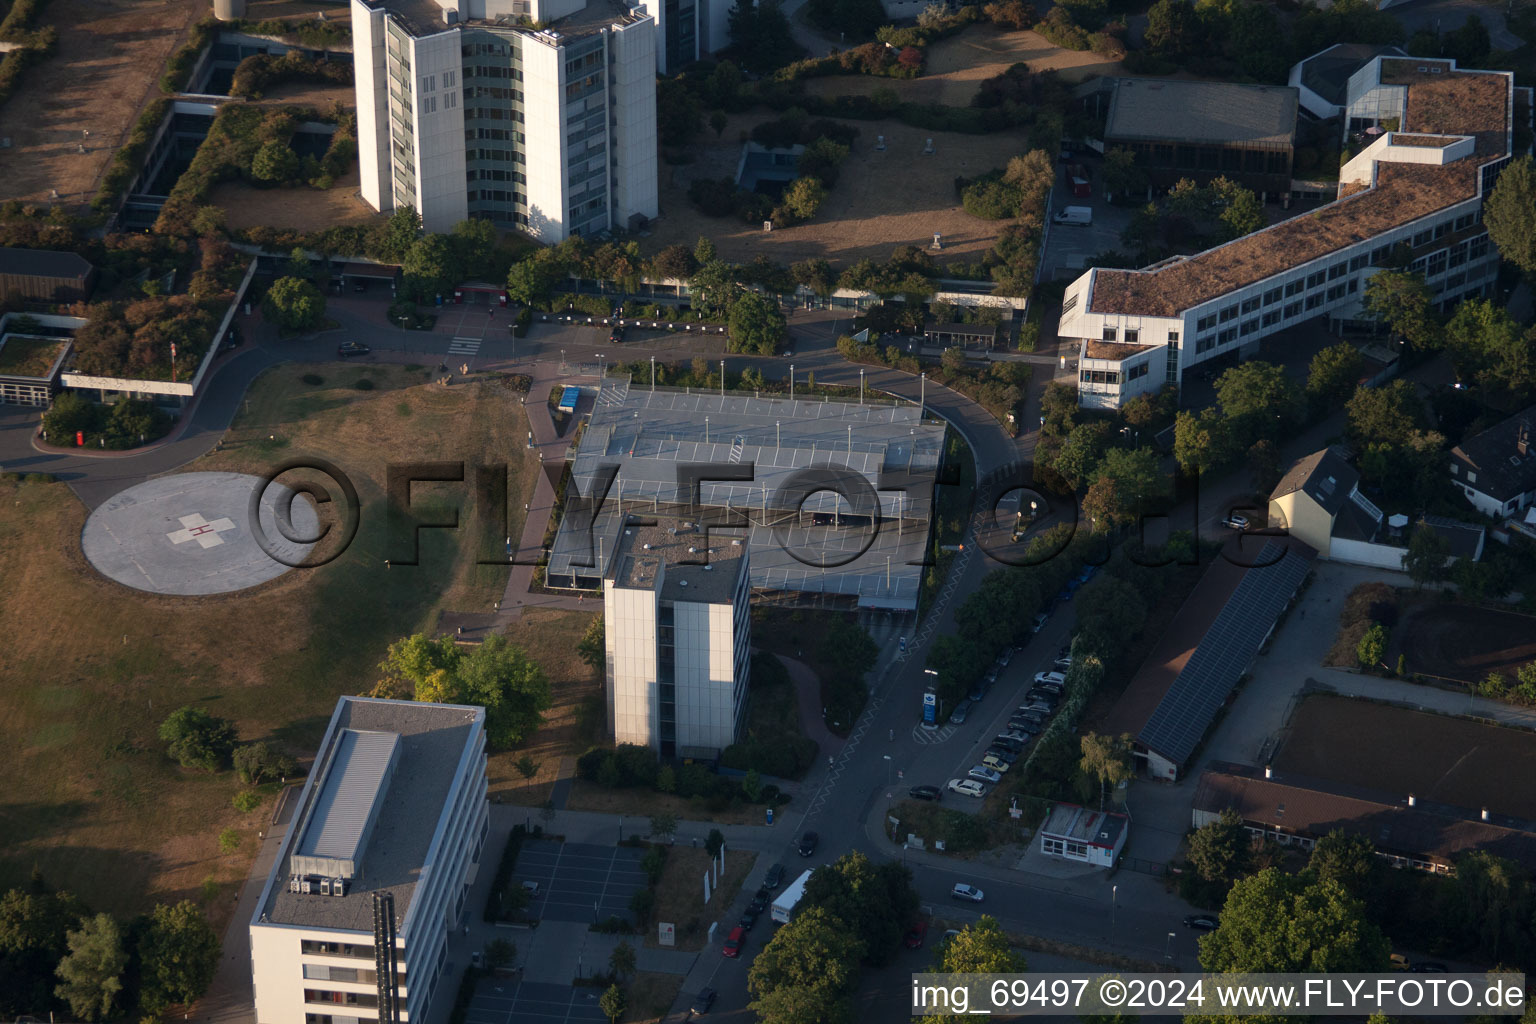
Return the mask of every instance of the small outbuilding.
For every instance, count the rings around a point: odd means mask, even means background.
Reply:
[[[96,279],[96,269],[79,253],[6,247],[0,249],[0,298],[16,296],[31,302],[58,304],[86,301],[93,289]]]
[[[996,325],[953,323],[941,323],[925,327],[923,335],[926,342],[950,347],[989,349],[993,347],[997,333]]]
[[[1123,849],[1128,835],[1129,818],[1122,814],[1091,810],[1075,804],[1059,803],[1054,805],[1050,814],[1039,830],[1041,851],[1047,855],[1078,861],[1100,867],[1112,867]]]

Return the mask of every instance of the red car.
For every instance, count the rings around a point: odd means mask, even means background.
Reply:
[[[722,952],[725,957],[734,958],[739,957],[745,938],[745,929],[737,925],[729,934],[724,944]]]
[[[907,948],[918,949],[923,946],[929,923],[923,919],[914,924],[906,934],[904,942]]]

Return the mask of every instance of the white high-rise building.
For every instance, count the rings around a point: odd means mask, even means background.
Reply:
[[[250,926],[255,1013],[257,1024],[355,1024],[372,1021],[425,1021],[433,1001],[453,997],[439,986],[450,932],[465,919],[467,894],[477,872],[488,827],[484,708],[343,697],[338,703]]]
[[[616,0],[351,0],[363,199],[382,212],[413,205],[428,232],[444,232],[461,220],[481,217],[549,242],[610,229],[635,229],[658,214],[656,114],[657,27],[647,9]]]
[[[649,746],[661,756],[712,756],[735,741],[745,702],[749,672],[750,640],[748,548],[743,538],[720,530],[705,531],[698,522],[658,520],[656,525],[626,525],[604,578],[604,618],[607,659],[606,694],[609,725],[617,743]]]

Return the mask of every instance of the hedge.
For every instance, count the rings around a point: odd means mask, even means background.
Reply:
[[[211,43],[222,23],[212,18],[207,18],[195,25],[187,42],[173,54],[160,81],[160,87],[163,93],[176,93],[183,90],[200,55]]]
[[[483,911],[483,920],[488,923],[493,923],[499,920],[504,892],[511,883],[521,846],[527,834],[525,827],[520,825],[512,828],[497,868]]]
[[[167,94],[181,91],[189,84],[188,79],[199,58],[220,31],[242,32],[254,35],[274,37],[322,50],[351,40],[350,26],[347,22],[312,18],[288,20],[275,19],[256,22],[244,20],[222,22],[209,17],[195,25],[188,40],[172,57],[160,82],[160,89]],[[38,0],[23,0],[30,3]]]
[[[169,111],[172,101],[164,97],[151,102],[141,114],[130,135],[114,157],[91,204],[93,209],[99,212],[107,212],[119,202],[141,168],[153,137]]]
[[[300,51],[292,51],[280,57],[264,54],[256,54],[244,59],[235,70],[229,95],[250,98],[261,98],[263,91],[273,84],[289,81],[298,81],[339,84],[353,84],[353,68],[346,63],[308,58]]]

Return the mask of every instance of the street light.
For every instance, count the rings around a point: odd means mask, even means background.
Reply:
[[[1171,931],[1167,933],[1167,941],[1165,949],[1165,958],[1170,960],[1174,959],[1171,950],[1171,944],[1175,936],[1174,932]]]
[[[1114,930],[1115,922],[1115,916],[1117,905],[1117,895],[1118,885],[1112,885],[1112,931]]]
[[[790,364],[789,382],[790,386],[790,398],[793,402],[794,394],[794,377],[795,369],[794,364]]]
[[[860,401],[861,407],[864,403],[864,393],[865,371],[862,367],[859,371],[860,383]]]
[[[653,354],[650,358],[651,374],[651,387],[653,391],[655,387],[655,357]]]
[[[925,409],[925,396],[926,374],[925,372],[920,375],[920,420],[923,418]]]
[[[891,781],[892,759],[891,755],[883,755],[883,759],[887,762],[887,786],[890,787]]]

